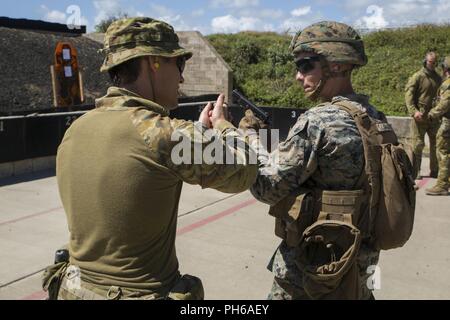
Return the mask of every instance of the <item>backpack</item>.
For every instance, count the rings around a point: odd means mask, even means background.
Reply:
[[[338,107],[348,112],[353,118],[357,126],[363,141],[365,162],[365,174],[364,189],[370,197],[368,204],[364,209],[367,213],[360,215],[369,219],[366,223],[360,221],[359,225],[368,225],[368,234],[375,248],[381,250],[387,250],[403,246],[408,240],[412,233],[414,221],[416,194],[415,177],[417,172],[416,163],[412,149],[399,143],[393,130],[386,120],[379,120],[369,117],[367,113],[362,111],[351,102],[343,100],[333,103]]]

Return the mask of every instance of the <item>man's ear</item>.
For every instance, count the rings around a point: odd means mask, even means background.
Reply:
[[[333,72],[337,72],[341,71],[341,65],[333,63],[330,66],[331,71]]]

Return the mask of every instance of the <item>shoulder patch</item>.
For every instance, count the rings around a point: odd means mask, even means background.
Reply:
[[[376,125],[379,132],[384,132],[393,131],[393,130],[392,126],[388,123],[377,123]]]
[[[289,140],[296,135],[297,135],[301,132],[306,130],[308,125],[308,118],[306,113],[300,116],[297,121],[292,128],[291,128],[287,137],[287,140]]]

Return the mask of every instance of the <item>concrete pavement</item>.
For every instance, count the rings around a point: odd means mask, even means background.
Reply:
[[[207,299],[265,299],[272,283],[272,276],[265,268],[279,241],[273,234],[274,221],[267,213],[268,207],[254,200],[249,192],[233,195],[224,194],[210,189],[202,190],[198,187],[185,184],[180,203],[177,248],[181,272],[199,276],[203,281]],[[28,181],[15,181],[11,179],[0,190],[0,299],[42,299],[46,296],[41,292],[40,277],[43,268],[52,262],[55,249],[67,243],[68,231],[64,213],[59,199],[55,177],[44,175]],[[426,179],[419,181],[421,188],[418,192],[415,228],[411,239],[403,248],[382,252],[379,265],[380,280],[376,285],[381,287],[374,292],[377,299],[450,299],[450,276],[448,272],[450,260],[450,197],[432,197],[424,195],[424,189],[434,184],[434,179]],[[427,159],[423,159],[423,166],[428,165]]]

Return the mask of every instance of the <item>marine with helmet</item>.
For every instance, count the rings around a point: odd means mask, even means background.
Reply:
[[[240,129],[247,131],[250,145],[259,150],[258,159],[260,163],[259,174],[251,190],[255,198],[271,206],[271,214],[276,217],[276,234],[283,239],[267,267],[274,275],[273,286],[268,298],[278,300],[303,299],[326,299],[325,295],[310,289],[312,284],[306,276],[306,267],[299,261],[298,250],[302,232],[313,222],[306,213],[315,203],[306,201],[306,195],[326,190],[337,191],[352,191],[358,189],[360,179],[364,173],[365,158],[362,139],[357,126],[352,116],[337,105],[345,104],[364,112],[370,117],[385,122],[385,116],[371,105],[367,96],[355,93],[352,86],[351,75],[353,70],[366,64],[367,60],[362,39],[354,29],[342,23],[330,21],[323,21],[309,26],[295,34],[290,47],[297,68],[296,79],[302,87],[307,97],[318,104],[301,115],[290,131],[286,140],[270,153],[260,151],[259,139],[255,131],[263,125],[251,113],[247,113],[240,123]],[[379,259],[379,252],[372,244],[368,234],[363,234],[359,249],[349,250],[350,254],[356,254],[355,274],[357,278],[353,283],[357,287],[351,289],[355,295],[348,295],[348,289],[344,288],[342,278],[337,278],[321,284],[326,287],[336,285],[332,299],[373,299],[371,287],[366,284]],[[328,245],[322,249],[331,253],[332,261],[339,254]],[[345,255],[330,263],[329,267],[338,267]],[[335,280],[342,283],[330,283]]]
[[[169,111],[177,106],[179,85],[183,82],[183,71],[186,60],[192,57],[192,53],[180,46],[178,37],[170,24],[150,18],[141,17],[123,19],[112,23],[105,34],[105,59],[101,70],[109,73],[115,85],[109,88],[106,96],[96,100],[96,108],[77,120],[66,132],[57,154],[57,181],[70,232],[69,261],[60,261],[46,269],[43,281],[44,289],[49,291],[51,299],[75,300],[108,299],[172,299],[183,300],[204,299],[202,281],[194,276],[180,274],[175,248],[178,208],[183,182],[230,193],[240,192],[248,189],[256,177],[257,163],[249,164],[250,152],[243,138],[225,116],[224,96],[220,95],[214,107],[210,103],[205,107],[197,122],[169,118]],[[204,150],[212,141],[236,161],[231,165],[224,163],[206,163],[197,159],[195,150]],[[181,162],[172,154],[181,139],[188,148]],[[226,142],[236,141],[235,145]]]
[[[443,76],[444,80],[438,91],[438,96],[437,105],[427,114],[431,121],[435,120],[442,119],[442,122],[436,136],[437,146],[438,162],[439,172],[435,186],[432,187],[426,190],[426,194],[431,195],[448,195],[448,190],[450,186],[450,56],[447,56],[442,63]]]

